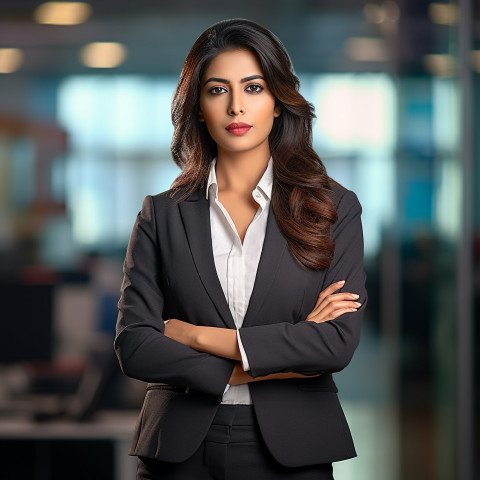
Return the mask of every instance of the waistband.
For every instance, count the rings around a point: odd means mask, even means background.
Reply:
[[[222,425],[231,426],[235,425],[242,426],[250,426],[258,424],[257,423],[253,405],[240,405],[220,404],[218,408],[215,416],[212,422],[212,425]]]
[[[218,409],[205,438],[208,445],[216,444],[255,443],[259,443],[262,441],[260,432],[254,412],[253,406],[249,405],[229,405],[221,404]]]

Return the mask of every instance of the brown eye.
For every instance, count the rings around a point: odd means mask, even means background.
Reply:
[[[258,84],[251,84],[247,86],[245,90],[251,93],[255,93],[253,94],[259,93],[265,89],[260,85]]]
[[[216,86],[209,89],[208,92],[209,93],[213,95],[219,95],[226,92],[226,90],[224,87]]]

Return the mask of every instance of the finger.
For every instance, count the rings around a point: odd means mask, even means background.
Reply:
[[[352,301],[337,301],[326,306],[317,313],[316,314],[312,312],[306,319],[314,319],[315,322],[317,318],[318,319],[325,319],[330,320],[336,318],[340,315],[338,312],[348,309],[352,309],[356,311],[362,305],[358,302]]]
[[[337,291],[344,286],[345,282],[344,280],[337,282],[333,283],[326,288],[319,294],[319,298],[324,298],[329,295]]]
[[[341,288],[342,288],[346,281],[342,280],[334,283],[330,285],[320,293],[316,303],[315,307],[320,304],[323,300],[324,298],[333,293]]]
[[[316,323],[325,323],[323,322],[334,320],[343,315],[347,313],[353,313],[357,311],[357,309],[355,308],[346,308],[338,310],[331,312],[327,315],[319,315],[311,318],[306,321],[312,321]]]
[[[317,304],[311,313],[315,314],[327,307],[328,303],[329,304],[335,303],[339,301],[346,300],[353,301],[358,299],[359,295],[346,292],[340,292],[342,293],[328,295],[322,302]]]
[[[351,308],[356,309],[360,308],[361,304],[357,302],[351,301],[339,301],[329,305],[325,310],[326,315],[331,315],[336,313],[337,311]]]
[[[357,300],[359,297],[359,295],[348,292],[343,292],[339,293],[334,293],[329,295],[325,298],[323,303],[327,304],[328,303],[333,303],[344,300],[353,301]]]
[[[328,321],[337,319],[338,318],[343,315],[348,313],[352,313],[357,312],[358,309],[354,308],[347,308],[339,310],[338,310],[334,312],[333,311],[328,319]]]

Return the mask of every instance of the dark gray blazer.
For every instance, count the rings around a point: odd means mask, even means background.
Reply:
[[[249,384],[254,408],[264,440],[273,456],[284,466],[297,466],[336,461],[356,456],[349,429],[337,397],[337,390],[331,374],[344,368],[350,361],[359,341],[363,311],[367,300],[363,267],[363,243],[360,205],[355,194],[335,184],[334,193],[338,203],[338,220],[331,229],[336,249],[330,268],[320,271],[304,269],[292,255],[271,211],[269,215],[265,239],[252,295],[240,334],[254,377],[279,372],[324,373],[315,378],[263,381]],[[184,461],[198,448],[211,423],[234,366],[234,361],[199,352],[164,336],[164,319],[176,318],[196,324],[234,329],[235,325],[217,276],[213,258],[208,202],[203,191],[198,191],[183,201],[177,202],[165,194],[146,197],[133,229],[125,260],[115,346],[122,370],[127,375],[150,383],[134,435],[130,454],[174,462]],[[345,291],[359,293],[362,306],[358,312],[343,315],[335,320],[318,324],[304,321],[313,308],[320,292],[330,284],[345,279]],[[154,385],[159,382],[186,388],[184,393],[173,392]]]

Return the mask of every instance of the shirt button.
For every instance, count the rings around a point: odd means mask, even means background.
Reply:
[[[259,199],[260,197],[261,199],[261,193],[257,191],[254,193],[255,198]]]

